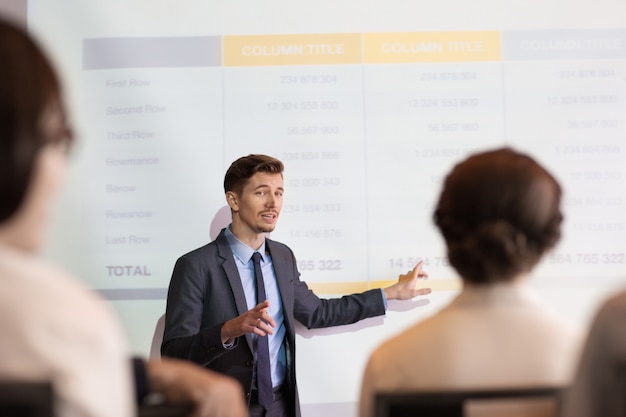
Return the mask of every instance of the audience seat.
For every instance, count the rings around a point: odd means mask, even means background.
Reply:
[[[563,389],[554,387],[539,387],[537,388],[489,390],[447,391],[428,391],[393,393],[379,393],[375,398],[376,417],[506,417],[554,417],[558,415]]]

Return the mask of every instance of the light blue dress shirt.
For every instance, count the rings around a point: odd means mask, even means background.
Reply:
[[[271,257],[265,250],[265,241],[257,251],[261,254],[261,266],[264,279],[266,295],[270,303],[269,313],[276,323],[273,335],[268,335],[272,381],[274,387],[281,385],[284,380],[286,365],[286,355],[284,350],[283,341],[286,331],[281,297],[276,278]],[[257,302],[253,262],[251,256],[256,251],[240,241],[230,230],[230,225],[226,228],[225,235],[231,248],[245,294],[248,310],[253,309],[263,299]],[[258,336],[252,334],[253,338]]]

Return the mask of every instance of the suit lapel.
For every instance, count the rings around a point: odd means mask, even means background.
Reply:
[[[272,257],[272,261],[282,301],[284,318],[288,330],[293,333],[294,290],[294,280],[293,263],[291,255],[274,242],[266,238],[266,247]]]
[[[233,257],[232,251],[224,234],[223,230],[216,239],[216,241],[218,248],[218,253],[222,260],[222,267],[231,288],[238,315],[241,315],[248,311],[245,295],[238,270]],[[252,351],[252,339],[250,334],[245,335],[249,347]]]

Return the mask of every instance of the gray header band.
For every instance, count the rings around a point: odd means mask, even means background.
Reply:
[[[84,39],[83,44],[83,70],[89,70],[124,68],[165,68],[188,67],[205,67],[220,66],[222,59],[222,46],[221,37],[204,36],[200,37],[171,37],[121,38],[106,38]]]
[[[577,60],[600,59],[626,59],[626,29],[584,30],[572,30],[520,31],[506,31],[502,33],[503,45],[503,60]]]
[[[167,298],[168,288],[134,288],[123,289],[119,288],[117,289],[100,289],[96,291],[101,294],[100,295],[109,300],[164,300]]]

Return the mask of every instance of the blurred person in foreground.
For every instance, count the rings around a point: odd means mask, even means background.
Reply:
[[[561,188],[553,176],[530,157],[507,147],[473,155],[461,162],[447,175],[434,215],[434,221],[444,238],[450,263],[462,278],[462,290],[449,304],[436,313],[380,345],[370,356],[363,378],[360,405],[360,417],[374,417],[374,395],[379,392],[409,392],[423,390],[445,390],[553,387],[561,388],[571,382],[582,336],[580,330],[559,318],[536,297],[528,282],[528,275],[545,253],[555,246],[561,235]]]
[[[23,30],[0,19],[0,330],[2,337],[0,344],[0,379],[10,381],[38,381],[51,382],[55,393],[55,412],[58,417],[129,417],[136,414],[138,399],[150,392],[161,394],[170,404],[191,405],[195,417],[243,417],[247,415],[241,388],[235,381],[186,362],[168,359],[161,361],[131,361],[126,340],[121,325],[108,304],[67,272],[44,261],[37,254],[42,244],[53,200],[62,183],[68,162],[67,155],[72,139],[63,102],[61,85],[53,66],[37,43]]]
[[[576,375],[571,387],[565,392],[561,417],[587,417],[591,416],[612,417],[623,417],[626,413],[626,291],[620,291],[603,302],[594,317],[581,356]]]

